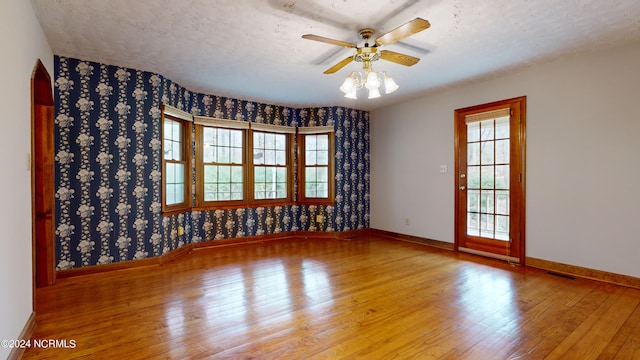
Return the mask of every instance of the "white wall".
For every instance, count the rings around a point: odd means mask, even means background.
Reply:
[[[459,86],[373,112],[371,128],[371,224],[373,228],[450,242],[454,242],[454,152],[453,115],[455,109],[521,96],[527,96],[526,223],[526,256],[633,276],[640,277],[640,110],[640,43],[536,66],[518,73],[490,80]],[[440,164],[447,164],[449,172],[443,175],[438,172]],[[404,224],[404,218],[410,218],[410,226]]]
[[[34,14],[30,1],[20,0],[3,0],[0,6],[0,41],[2,50],[2,59],[0,69],[0,108],[2,109],[0,139],[0,162],[2,169],[0,182],[0,339],[16,339],[25,325],[32,311],[32,251],[31,228],[31,174],[27,167],[31,143],[31,97],[30,78],[37,59],[40,58],[53,78],[53,54]],[[0,347],[0,358],[6,358],[11,350]]]

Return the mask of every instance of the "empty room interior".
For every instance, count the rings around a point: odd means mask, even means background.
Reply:
[[[53,359],[98,358],[167,359],[640,359],[640,135],[640,2],[629,0],[602,2],[590,0],[542,1],[387,0],[374,2],[293,0],[242,1],[8,0],[1,5],[0,37],[4,48],[0,104],[4,110],[1,238],[0,359]]]

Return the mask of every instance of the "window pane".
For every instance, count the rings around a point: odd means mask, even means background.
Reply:
[[[317,138],[317,149],[320,150],[328,150],[329,148],[329,136],[327,135],[318,135]]]
[[[305,151],[305,164],[309,166],[316,165],[316,152],[314,151]]]
[[[510,185],[509,176],[510,171],[509,170],[510,166],[508,165],[500,165],[495,167],[496,174],[495,183],[495,187],[498,189],[509,189]]]
[[[264,148],[264,133],[256,132],[253,133],[254,141],[254,148]]]
[[[480,167],[478,166],[469,166],[467,169],[467,187],[470,189],[479,189],[480,187]]]
[[[478,122],[472,122],[474,123],[467,124],[467,142],[476,142],[480,140],[480,123]]]
[[[499,215],[495,216],[495,238],[501,240],[509,240],[509,217],[507,216],[502,216]]]
[[[216,193],[217,195],[217,185],[215,184],[205,184],[204,187],[204,200],[207,201],[212,201],[217,200]]]
[[[496,119],[496,130],[495,128],[496,133],[495,135],[496,139],[505,139],[510,137],[510,118],[508,117],[504,117]]]
[[[253,163],[256,164],[264,164],[264,157],[265,157],[263,149],[255,149],[254,147],[254,155],[253,157],[254,159]]]
[[[494,187],[494,166],[481,166],[481,188],[484,189],[493,189]]]
[[[221,183],[229,183],[231,178],[231,176],[230,167],[226,166],[221,166],[219,167],[218,168],[218,182]]]
[[[243,200],[243,196],[242,192],[232,192],[231,195],[231,200]]]
[[[165,200],[167,205],[169,205],[176,204],[175,193],[176,192],[175,188],[175,184],[169,183],[166,184],[165,193]]]
[[[184,164],[174,164],[175,174],[175,183],[184,183],[184,177],[185,179],[184,172]]]
[[[322,168],[316,168],[317,181],[320,182],[326,183],[328,180],[328,168],[324,167],[320,167]]]
[[[273,165],[275,164],[275,150],[265,150],[264,155],[264,164]]]
[[[182,158],[182,154],[181,143],[179,142],[172,142],[172,150],[171,159],[174,160],[181,160]]]
[[[487,141],[481,143],[481,164],[494,164],[494,141]]]
[[[276,136],[276,144],[275,148],[278,150],[286,150],[286,136],[284,135],[278,134],[280,135]]]
[[[207,183],[217,183],[218,176],[216,175],[218,174],[217,169],[219,167],[215,166],[205,165],[204,168],[204,182]]]
[[[306,184],[305,187],[305,197],[314,198],[316,197],[316,194],[315,183],[311,183],[313,184]]]
[[[496,191],[496,214],[507,215],[509,215],[509,191]]]
[[[216,128],[207,127],[203,127],[203,142],[206,144],[212,145],[216,145],[216,139],[217,133]]]
[[[232,166],[231,182],[236,183],[242,183],[243,181],[243,168],[240,166]]]
[[[175,178],[175,167],[173,163],[167,163],[165,164],[166,168],[166,174],[165,172],[166,179],[166,184],[175,183],[176,179]]]
[[[173,120],[167,119],[165,117],[164,124],[163,135],[165,140],[169,140],[173,139],[173,132],[172,134],[173,126]]]
[[[493,119],[491,120],[485,120],[480,122],[480,132],[481,140],[493,140],[494,138],[494,121]]]
[[[230,145],[233,147],[242,148],[243,144],[242,130],[231,130],[231,138]]]
[[[205,144],[203,147],[203,161],[206,163],[216,162],[216,158],[215,147],[208,145]]]
[[[229,150],[231,150],[227,147],[218,147],[217,156],[218,154],[217,162],[219,163],[226,164],[230,163],[230,154]]]
[[[220,128],[219,130],[218,128],[218,137],[217,135],[218,142],[217,146],[223,146],[228,147],[230,144],[230,136],[229,129],[224,129]]]
[[[479,207],[480,199],[480,192],[477,190],[468,190],[467,195],[467,210],[470,212],[479,212],[480,210],[480,205]]]
[[[265,167],[255,167],[254,172],[254,179],[256,183],[264,183],[265,181]]]
[[[468,144],[467,155],[467,161],[468,165],[479,165],[480,163],[480,143],[470,143]]]
[[[488,214],[480,214],[480,236],[486,237],[490,237],[490,238],[494,236],[494,215]]]
[[[327,162],[329,161],[328,156],[328,151],[318,151],[317,154],[317,164],[320,165],[326,165],[330,164]]]
[[[175,199],[174,197],[175,202],[173,203],[181,203],[185,201],[184,196],[184,184],[175,184]]]
[[[311,151],[316,150],[317,146],[317,140],[316,136],[311,135],[307,135],[305,138],[305,150]]]
[[[510,159],[509,146],[510,141],[508,139],[506,140],[499,140],[495,142],[496,144],[496,157],[495,162],[498,164],[508,164]]]
[[[276,173],[276,181],[280,183],[286,183],[286,175],[287,169],[285,168],[277,168]]]
[[[282,150],[277,150],[276,153],[276,157],[275,164],[278,165],[286,165],[286,151]]]
[[[480,225],[479,220],[479,214],[475,213],[468,213],[467,216],[467,234],[470,235],[475,236],[479,236],[479,229]]]
[[[265,149],[275,149],[275,139],[276,135],[271,133],[268,133],[264,134],[264,145]]]
[[[275,172],[273,168],[271,167],[266,167],[264,168],[265,174],[265,182],[267,183],[274,182],[275,180]]]
[[[229,183],[218,183],[218,192],[221,193],[229,193],[231,190],[231,184]]]
[[[481,193],[480,198],[481,196],[480,203],[480,211],[483,213],[489,213],[493,214],[494,212],[494,191],[488,190],[482,190]]]
[[[231,163],[237,164],[241,164],[243,163],[242,154],[242,148],[232,148],[231,150],[230,159]]]
[[[312,167],[307,167],[305,170],[305,177],[306,183],[315,182],[316,182],[316,168]]]

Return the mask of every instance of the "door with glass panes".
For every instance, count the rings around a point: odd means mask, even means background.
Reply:
[[[524,263],[524,139],[526,98],[522,97],[455,110],[456,164],[455,199],[456,203],[455,236],[455,246],[457,250],[506,259],[515,262]]]

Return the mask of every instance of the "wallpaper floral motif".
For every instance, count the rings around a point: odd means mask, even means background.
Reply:
[[[339,107],[307,108],[292,108],[193,92],[158,74],[64,57],[55,56],[55,106],[56,212],[57,270],[159,256],[189,243],[295,231],[345,231],[369,227],[369,112]],[[161,211],[161,165],[160,106],[162,102],[196,115],[289,126],[335,126],[336,196],[335,206],[298,205],[194,211],[163,217]],[[319,213],[326,218],[321,224],[314,221]],[[178,235],[177,229],[184,226],[184,234]]]

